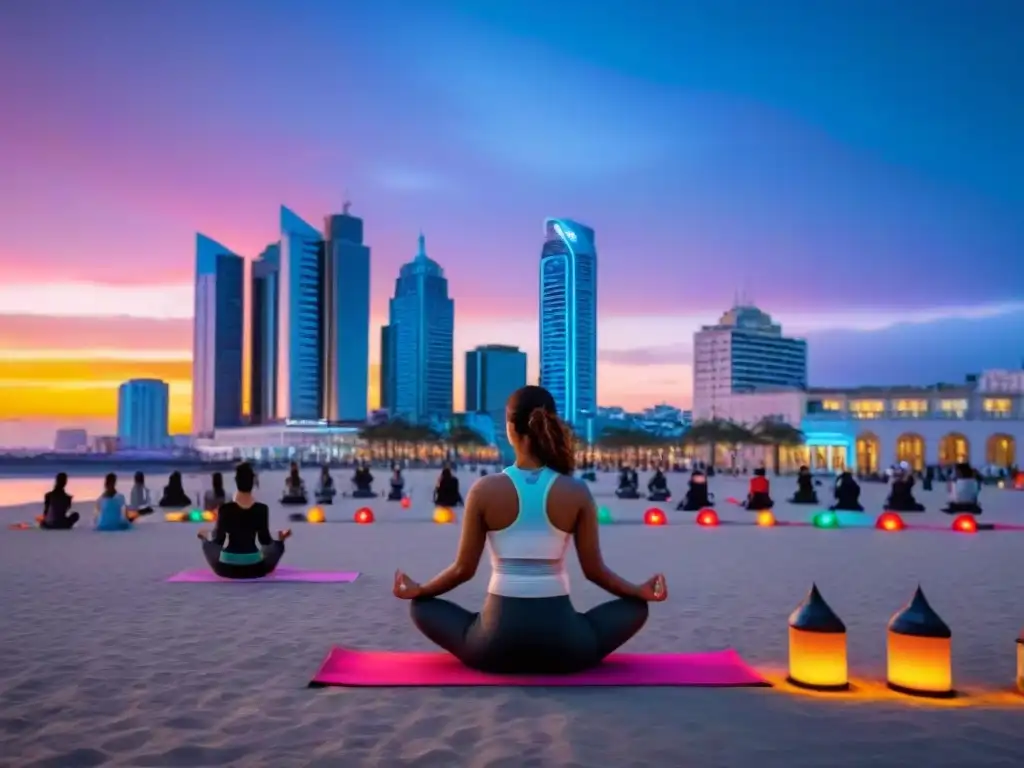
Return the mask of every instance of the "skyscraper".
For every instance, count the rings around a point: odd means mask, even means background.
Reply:
[[[552,393],[561,417],[571,425],[581,425],[588,416],[596,415],[597,397],[597,262],[594,230],[571,220],[550,218],[545,221],[546,237],[540,260],[540,383]]]
[[[117,433],[120,448],[149,450],[166,448],[169,444],[168,424],[169,410],[169,385],[164,381],[152,379],[134,379],[122,383],[118,390]]]
[[[209,435],[218,427],[238,426],[241,422],[242,402],[244,267],[243,259],[216,241],[197,233],[194,323],[192,428],[194,435]]]
[[[324,242],[320,233],[289,209],[281,205],[280,214],[280,263],[278,274],[276,378],[275,419],[317,419],[321,417],[323,366],[322,281]]]
[[[394,407],[395,399],[395,354],[394,327],[390,325],[383,325],[381,331],[379,382],[380,408],[389,410]]]
[[[392,414],[415,423],[423,423],[434,417],[448,417],[452,412],[454,303],[448,294],[448,282],[441,267],[425,253],[425,237],[420,234],[418,253],[414,259],[401,267],[389,309],[389,318],[393,344],[394,382],[394,401],[391,407]]]
[[[527,372],[527,355],[514,346],[498,345],[480,345],[475,349],[466,352],[465,378],[465,412],[470,413],[487,413],[496,417],[504,412],[508,397],[518,389],[526,384]]]
[[[349,214],[347,202],[341,215],[328,216],[325,221],[325,247],[323,277],[323,416],[334,421],[365,421],[367,414],[367,399],[369,368],[370,298],[370,249],[363,242],[363,220]]]
[[[278,274],[280,259],[280,243],[275,243],[268,246],[252,264],[251,282],[250,385],[250,421],[257,425],[273,419],[275,414],[276,377]]]

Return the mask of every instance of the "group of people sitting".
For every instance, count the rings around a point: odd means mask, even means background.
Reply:
[[[640,499],[638,472],[633,468],[624,465],[620,470],[618,486],[615,492],[616,496],[621,499]],[[667,480],[661,468],[657,468],[647,484],[647,499],[651,501],[662,502],[670,500],[671,494],[667,484]]]
[[[130,501],[117,491],[117,475],[109,472],[104,478],[102,491],[95,503],[94,526],[97,531],[117,531],[129,529],[139,516],[152,512],[142,473],[136,473]],[[71,509],[73,498],[67,491],[68,476],[63,472],[56,474],[53,488],[44,495],[42,514],[35,518],[39,528],[51,530],[70,530],[80,521],[81,515]]]

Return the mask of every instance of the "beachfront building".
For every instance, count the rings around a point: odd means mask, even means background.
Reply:
[[[164,381],[153,379],[132,379],[121,384],[118,389],[117,434],[119,448],[131,450],[160,450],[169,447],[169,385]]]
[[[54,451],[60,453],[84,452],[88,448],[89,442],[87,430],[80,428],[63,428],[56,431],[54,446]]]
[[[579,429],[595,416],[597,405],[597,259],[594,230],[572,220],[549,218],[544,223],[545,237],[539,265],[540,369],[540,384],[548,389],[554,397],[558,411],[563,420]]]
[[[388,409],[392,416],[418,425],[449,417],[453,410],[453,360],[454,304],[448,293],[448,282],[440,265],[428,256],[425,249],[425,237],[420,234],[417,254],[412,261],[402,266],[395,284],[395,293],[389,304],[389,337],[389,375],[392,381],[384,383],[390,388]]]
[[[219,243],[201,234],[197,234],[194,319],[192,402],[192,433],[197,436],[210,434],[217,428],[241,425],[244,327],[244,260]]]
[[[370,297],[370,279],[371,257],[370,249],[363,241],[363,220],[350,214],[347,202],[341,214],[328,216],[325,221],[323,275],[323,409],[322,416],[331,421],[365,421],[367,414],[367,400],[369,369]]]
[[[276,388],[278,273],[280,261],[280,243],[275,243],[268,246],[252,263],[250,285],[251,308],[250,319],[250,423],[261,424],[272,419],[276,411]]]
[[[216,430],[210,437],[194,441],[193,448],[201,455],[209,459],[246,460],[262,463],[275,463],[297,460],[321,463],[353,459],[359,450],[359,427],[354,425],[346,426],[335,425],[321,419],[306,420],[287,420],[281,423]]]
[[[805,340],[783,336],[781,325],[774,323],[771,317],[756,307],[738,305],[723,314],[717,324],[703,327],[694,334],[693,397],[693,419],[697,421],[725,418],[721,406],[736,394],[769,388],[804,389],[807,384],[807,345]]]

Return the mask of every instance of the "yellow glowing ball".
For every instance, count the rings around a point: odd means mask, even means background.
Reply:
[[[321,507],[317,506],[314,506],[307,512],[306,519],[308,523],[315,524],[325,523],[325,515]]]
[[[216,512],[207,510],[202,512],[202,520],[206,522],[212,522],[216,521],[217,517]]]
[[[186,513],[180,512],[167,512],[164,517],[166,522],[177,523],[183,522],[186,518]]]
[[[765,510],[758,513],[756,520],[758,526],[765,527],[775,526],[776,521],[772,512],[768,510]]]
[[[455,515],[451,509],[443,507],[437,507],[434,511],[433,518],[434,522],[440,524],[449,524],[455,522]]]

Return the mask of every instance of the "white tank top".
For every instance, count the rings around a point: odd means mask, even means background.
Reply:
[[[569,582],[564,562],[570,535],[558,529],[549,521],[547,513],[547,496],[559,474],[552,469],[524,470],[511,466],[504,470],[516,489],[519,501],[518,517],[510,526],[502,530],[488,532],[488,545],[491,553],[492,575],[488,590],[491,594],[519,598],[539,598],[569,595]]]

